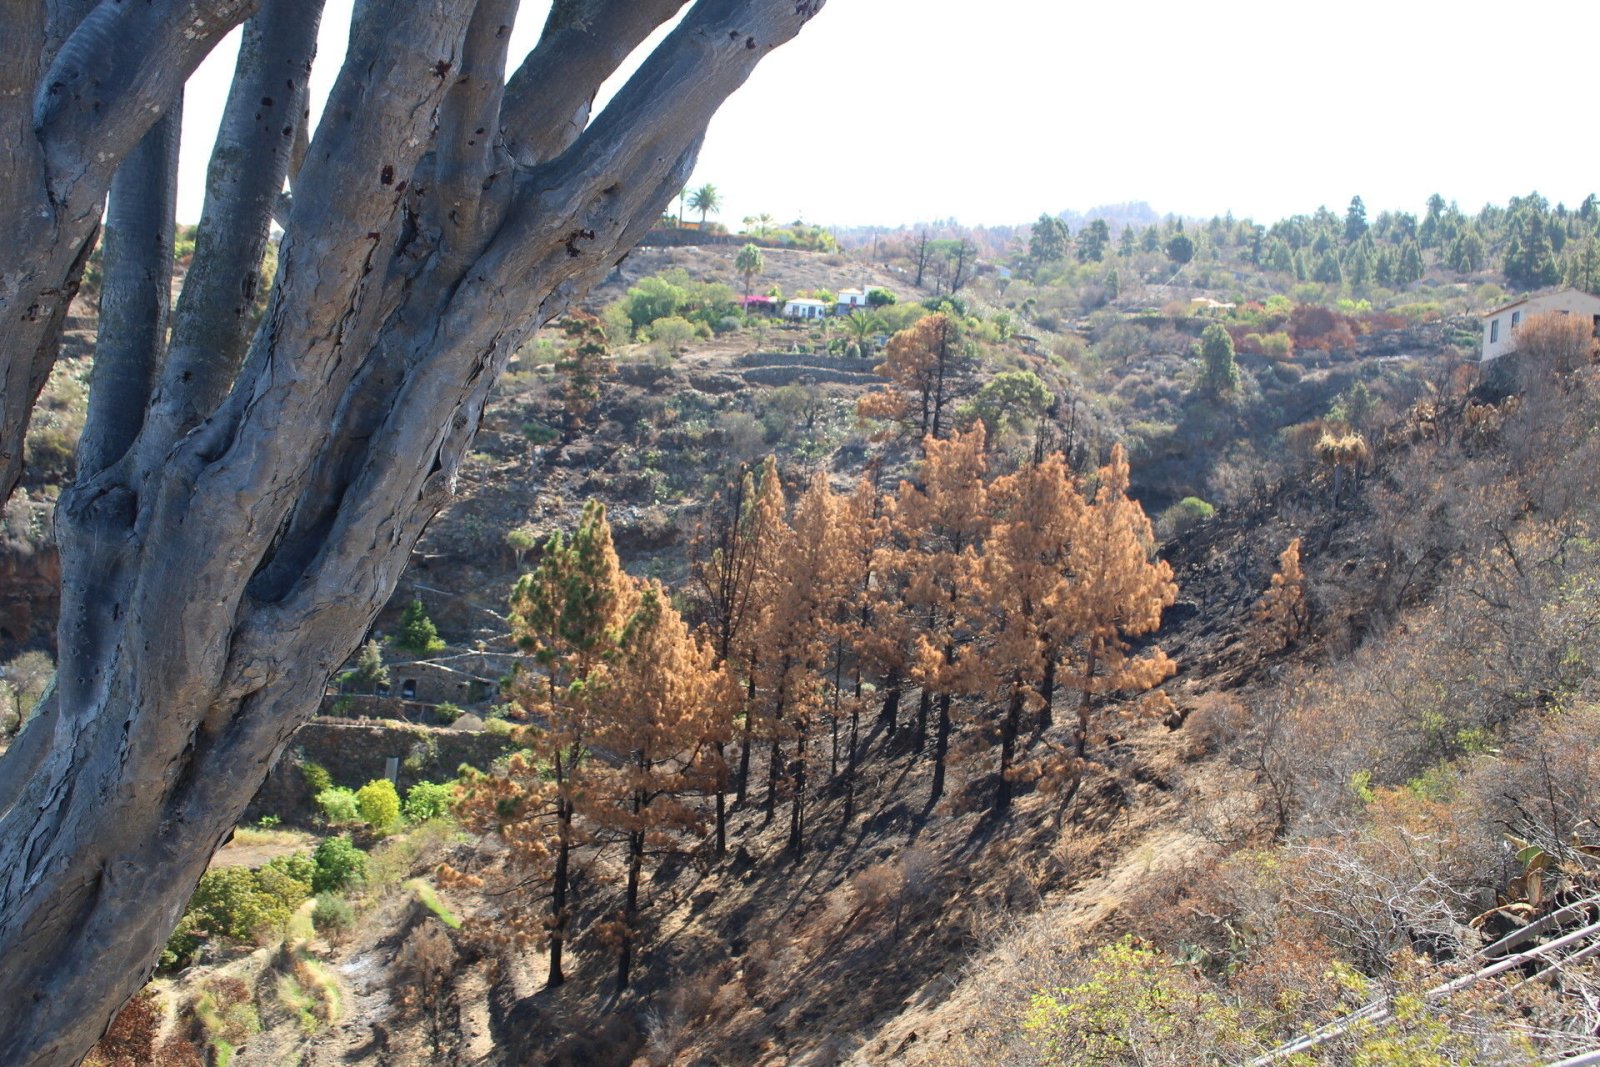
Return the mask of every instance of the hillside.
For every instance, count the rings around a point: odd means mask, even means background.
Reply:
[[[947,552],[951,606],[906,615],[969,612],[1006,498],[993,487],[1057,449],[1091,515],[1125,445],[1132,498],[1143,504],[1178,588],[1153,631],[1116,630],[1130,657],[1171,656],[1172,677],[1054,693],[1054,722],[1020,731],[1013,777],[996,768],[997,690],[941,678],[925,659],[873,674],[866,635],[842,628],[801,690],[833,695],[832,710],[785,720],[783,674],[750,672],[747,716],[776,700],[774,732],[760,738],[747,801],[729,804],[725,857],[709,846],[710,799],[696,796],[697,824],[651,838],[630,988],[615,992],[615,954],[627,867],[618,836],[593,831],[575,856],[565,985],[544,989],[540,872],[516,867],[515,831],[424,807],[386,834],[323,787],[359,788],[375,770],[314,784],[311,758],[289,751],[263,817],[214,867],[310,875],[291,859],[343,834],[366,853],[367,876],[294,904],[286,929],[202,936],[188,966],[161,977],[142,1039],[160,1033],[167,1062],[705,1064],[1241,1062],[1369,1004],[1398,1005],[1342,1025],[1303,1062],[1535,1063],[1595,1047],[1593,935],[1596,663],[1592,469],[1597,388],[1592,366],[1553,373],[1531,356],[1484,377],[1462,366],[1476,284],[1436,276],[1375,305],[1258,273],[1239,278],[1220,251],[1178,279],[1155,252],[1129,255],[1118,295],[1084,309],[1089,264],[1044,271],[1020,252],[977,259],[971,284],[945,294],[886,245],[880,258],[768,248],[755,292],[883,287],[899,298],[869,325],[787,323],[733,314],[736,246],[639,249],[588,297],[616,363],[573,426],[563,334],[553,329],[521,353],[496,391],[452,501],[427,532],[375,634],[388,681],[336,680],[319,744],[338,750],[342,716],[359,712],[433,723],[375,743],[402,762],[401,785],[451,778],[458,733],[523,744],[542,717],[500,684],[517,660],[506,596],[554,533],[572,539],[591,500],[603,504],[626,573],[667,583],[674,610],[710,625],[715,596],[693,578],[741,477],[772,454],[784,521],[797,531],[809,485],[847,496],[868,471],[884,515],[906,514],[932,475],[917,439],[915,394],[875,371],[896,339],[941,305],[964,365],[950,376],[946,428],[985,427],[981,456],[994,503]],[[49,620],[48,478],[7,511],[6,593]],[[1492,938],[1551,916],[1552,935],[1577,930],[1575,954],[1528,986],[1490,977],[1438,995],[1443,983],[1482,968]],[[977,668],[1001,657],[1004,609],[954,634]],[[798,742],[811,745],[805,848],[791,845]],[[400,648],[403,614],[419,599],[437,628],[438,647]],[[934,798],[938,686],[956,723],[941,796]],[[1291,624],[1262,618],[1274,574],[1300,598]],[[1237,378],[1215,388],[1202,352],[1222,331]],[[867,545],[910,556],[920,535],[899,528]],[[39,656],[46,626],[0,637]],[[70,414],[73,364],[45,401]],[[639,314],[639,292],[673,302],[668,315]],[[764,565],[793,579],[805,569],[782,557]],[[493,781],[506,762],[487,752],[478,765]],[[1220,313],[1192,299],[1239,295]],[[1092,710],[1093,730],[1075,735],[1078,707]],[[845,711],[851,671],[866,678]]]

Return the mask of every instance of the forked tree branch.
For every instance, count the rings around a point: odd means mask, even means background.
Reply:
[[[324,0],[273,0],[245,24],[232,85],[208,168],[206,193],[192,262],[175,315],[170,349],[141,449],[145,465],[158,463],[170,445],[220,404],[237,375],[253,326],[251,311],[264,280],[260,276],[273,210],[293,163],[294,148],[306,137],[309,77]]]
[[[262,0],[168,0],[164,2],[121,3],[104,0],[67,37],[40,83],[34,101],[34,121],[47,159],[52,200],[59,204],[71,202],[80,183],[102,190],[121,161],[177,95],[195,69],[221,38],[256,10]]]
[[[146,408],[166,347],[172,277],[179,145],[182,121],[181,96],[127,157],[112,182],[106,215],[99,325],[90,384],[89,410],[77,453],[77,479],[88,480],[119,460],[133,443],[143,423]]]

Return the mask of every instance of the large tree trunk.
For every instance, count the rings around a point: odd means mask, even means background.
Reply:
[[[584,126],[596,88],[649,32],[679,10],[682,0],[579,0],[555,5],[541,42],[506,88],[504,51],[515,0],[369,0],[359,6],[345,63],[295,182],[270,306],[237,372],[226,353],[249,324],[235,300],[180,301],[170,352],[156,375],[99,367],[81,473],[57,509],[64,577],[57,686],[0,765],[0,1064],[76,1064],[147,977],[208,860],[389,596],[426,521],[445,503],[494,381],[515,348],[616,263],[682,185],[711,114],[768,50],[790,39],[822,5],[820,0],[701,0],[591,125]],[[0,494],[14,485],[27,411],[47,366],[112,174],[164,112],[204,53],[257,5],[245,0],[98,5],[50,60],[40,4],[0,4],[0,282]],[[243,180],[260,170],[281,187],[302,114],[307,55],[286,76],[280,64],[303,46],[304,5],[265,0],[264,42],[254,62],[288,92],[262,93],[239,127],[240,158],[214,160],[237,183],[207,189],[211,228],[197,244],[197,276],[223,278],[265,237],[266,221]],[[133,435],[111,412],[144,412]],[[235,95],[253,76],[243,57]]]

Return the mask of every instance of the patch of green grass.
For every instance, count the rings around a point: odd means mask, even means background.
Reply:
[[[451,929],[460,929],[461,921],[444,903],[438,896],[433,887],[420,879],[413,879],[405,885],[414,892],[419,902]]]

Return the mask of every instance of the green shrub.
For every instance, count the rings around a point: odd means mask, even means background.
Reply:
[[[455,723],[463,713],[463,709],[452,702],[447,701],[435,706],[435,715],[442,724],[449,725]]]
[[[282,928],[294,911],[310,894],[310,885],[285,871],[288,864],[267,865],[256,872],[244,867],[222,867],[205,872],[169,947],[176,963],[186,960],[205,936],[219,937],[236,942],[250,941],[262,933]]]
[[[361,818],[377,831],[386,832],[397,827],[401,821],[400,799],[393,782],[385,778],[370,781],[356,792],[355,797]]]
[[[222,1064],[231,1059],[235,1047],[261,1031],[261,1022],[248,986],[243,980],[235,977],[216,977],[207,982],[192,1006],[193,1014],[203,1029],[205,1042],[215,1050],[214,1063]]]
[[[1198,497],[1190,496],[1183,499],[1163,511],[1157,521],[1157,532],[1164,538],[1174,537],[1213,517],[1215,512],[1214,506]]]
[[[413,879],[405,884],[415,893],[419,902],[451,929],[460,929],[461,921],[439,897],[433,887],[421,879]]]
[[[354,907],[343,897],[333,893],[320,893],[317,898],[312,913],[312,922],[317,931],[326,936],[335,936],[344,934],[353,927],[355,918]]]
[[[441,650],[445,647],[445,642],[439,638],[436,628],[420,599],[414,599],[402,615],[399,634],[395,637],[395,644],[399,647],[421,655]]]
[[[330,773],[319,764],[309,761],[301,761],[298,766],[301,775],[307,786],[314,795],[318,794],[333,787],[333,783]]]
[[[333,786],[318,792],[313,800],[325,820],[330,824],[337,825],[358,822],[363,817],[360,811],[356,793],[344,787]]]
[[[407,792],[404,805],[404,815],[409,822],[420,822],[450,814],[454,797],[454,786],[444,783],[435,783],[423,781],[415,784]]]
[[[267,863],[257,875],[270,871],[280,874],[300,884],[305,888],[301,895],[302,899],[311,895],[316,865],[313,857],[301,851],[292,854],[275,858]]]
[[[1168,1062],[1243,1062],[1260,1050],[1260,1041],[1237,1011],[1186,970],[1171,966],[1160,953],[1129,937],[1101,948],[1088,963],[1081,983],[1036,993],[1022,1024],[1042,1066],[1055,1067],[1145,1063],[1158,1059]]]
[[[360,883],[365,877],[366,855],[355,845],[347,834],[323,840],[314,852],[314,872],[310,883],[312,891],[321,894],[342,890]]]
[[[541,421],[533,420],[524,423],[522,428],[524,436],[534,445],[547,445],[560,439],[562,435],[561,431]]]

